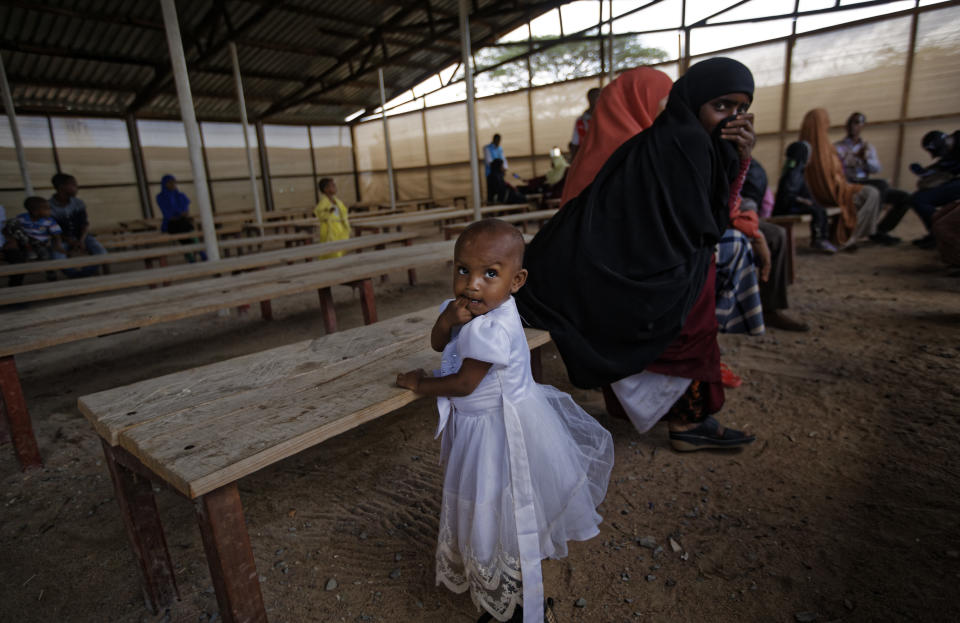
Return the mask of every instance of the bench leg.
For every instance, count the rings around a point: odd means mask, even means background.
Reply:
[[[793,226],[793,223],[786,223],[782,225],[786,230],[785,242],[787,247],[788,267],[788,284],[793,284],[795,279],[795,251],[796,247],[795,240],[795,234]]]
[[[337,331],[337,323],[331,288],[327,287],[318,289],[318,293],[321,306],[321,313],[323,318],[325,333],[330,334]]]
[[[416,285],[417,279],[416,269],[410,268],[412,269],[408,269],[408,283],[412,286]],[[413,241],[409,239],[404,241],[404,246],[411,246],[413,243]]]
[[[263,320],[273,320],[272,307],[271,300],[260,301],[261,316]]]
[[[203,495],[195,501],[195,509],[221,615],[226,623],[266,623],[267,619],[254,558],[237,486],[235,482]]]
[[[364,323],[368,325],[377,322],[377,315],[373,288],[371,279],[365,279],[357,283],[360,289],[362,314],[364,319]]]
[[[140,571],[142,588],[146,606],[152,613],[157,614],[179,598],[173,566],[171,561],[154,495],[151,481],[146,477],[133,471],[118,461],[116,451],[106,442],[102,441],[105,456],[128,539]]]
[[[0,357],[0,394],[2,398],[3,417],[7,433],[12,441],[14,450],[22,470],[42,467],[42,461],[37,445],[13,356]]]
[[[531,350],[530,355],[531,372],[535,382],[542,383],[543,372],[542,367],[542,357],[541,355],[542,347],[538,347]]]

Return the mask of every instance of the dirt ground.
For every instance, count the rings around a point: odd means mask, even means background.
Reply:
[[[561,622],[838,621],[946,621],[960,618],[960,485],[960,278],[943,267],[934,254],[906,243],[892,249],[865,245],[857,253],[826,257],[799,250],[797,282],[789,289],[793,311],[814,326],[808,334],[768,330],[765,337],[721,336],[725,362],[745,379],[743,387],[728,392],[722,422],[755,431],[759,441],[742,452],[671,452],[663,423],[644,435],[605,414],[599,393],[573,389],[552,346],[545,356],[545,380],[571,394],[615,436],[616,460],[598,538],[571,546],[569,558],[544,563],[546,587]],[[262,322],[257,313],[206,316],[18,356],[23,383],[46,468],[22,475],[8,446],[0,453],[0,620],[15,622],[202,622],[220,619],[192,507],[166,489],[157,493],[181,598],[170,611],[153,615],[146,611],[97,436],[76,408],[78,396],[320,335],[323,330],[315,294],[274,301],[274,322]],[[433,563],[441,480],[433,403],[425,399],[241,481],[240,487],[268,616],[272,622],[472,622],[478,616],[469,598],[435,586]],[[421,283],[409,288],[399,274],[376,288],[379,313],[384,318],[436,304],[449,293],[447,268],[420,272]],[[335,291],[341,328],[361,325],[358,302],[346,286]],[[913,215],[897,231],[908,239],[922,233]]]

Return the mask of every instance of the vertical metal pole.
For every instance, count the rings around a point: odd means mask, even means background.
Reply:
[[[248,122],[237,50],[235,43],[231,41],[229,47],[232,62],[233,72],[242,127],[247,162],[256,219],[257,225],[262,224],[262,213],[259,194],[256,183],[256,175],[254,167],[253,158],[250,148],[248,132]]]
[[[126,123],[131,152],[133,159],[134,170],[141,206],[141,212],[145,218],[152,218],[153,214],[152,206],[149,195],[148,185],[141,144],[135,118],[133,114],[126,115]]]
[[[314,189],[315,199],[315,203],[319,203],[319,199],[318,174],[316,163],[316,158],[312,136],[312,129],[309,123],[306,127],[308,139],[308,145],[310,152],[310,156],[312,176],[312,181]]]
[[[904,83],[898,125],[897,144],[892,181],[893,188],[899,186],[901,166],[903,158],[903,150],[905,134],[905,120],[908,110],[916,45],[919,11],[919,0],[916,0],[912,17],[909,44],[904,76]]]
[[[597,37],[600,63],[600,77],[601,87],[605,86],[606,72],[605,48],[602,31],[603,17],[603,1],[598,2],[599,13],[598,22],[598,33]]]
[[[351,140],[351,152],[353,171],[353,176],[355,188],[355,193],[356,201],[359,202],[363,201],[361,194],[360,187],[358,167],[357,163],[355,134],[354,125],[349,125]]]
[[[477,136],[475,110],[473,75],[474,68],[470,46],[470,35],[468,15],[470,6],[470,0],[459,0],[459,11],[461,42],[466,89],[467,103],[469,157],[471,169],[472,193],[474,205],[474,220],[481,220],[481,201],[479,175],[477,155]]]
[[[431,199],[435,199],[434,195],[432,177],[432,167],[429,154],[428,133],[425,112],[425,100],[424,102],[424,106],[421,110],[421,117],[425,154],[425,158],[427,170],[428,196]]]
[[[608,38],[609,44],[609,61],[610,69],[609,76],[611,82],[615,77],[616,70],[615,61],[614,45],[615,43],[613,31],[613,0],[609,0],[608,6],[609,8],[609,34]]]
[[[160,0],[168,44],[182,119],[188,144],[188,149],[194,181],[197,202],[200,211],[205,250],[209,261],[218,261],[220,257],[212,211],[209,188],[203,159],[201,139],[194,108],[176,10],[174,0]]]
[[[783,163],[786,143],[788,123],[789,105],[792,77],[792,67],[793,53],[796,41],[796,23],[799,7],[800,0],[795,0],[794,5],[791,29],[791,33],[786,42],[785,66],[784,71],[784,82],[782,92],[782,98],[780,115],[779,138],[779,149],[777,170],[779,170]]]
[[[529,22],[527,23],[528,31],[528,52],[530,53],[526,58],[526,63],[528,74],[527,96],[528,112],[528,118],[530,149],[532,172],[532,177],[537,177],[537,155],[535,150],[534,121],[532,98],[532,66],[530,58],[533,52],[532,35],[532,30]]]
[[[258,144],[258,152],[260,163],[263,188],[267,211],[273,211],[274,207],[271,176],[270,175],[269,162],[264,130],[262,121],[258,121],[254,123]]]
[[[14,142],[17,157],[23,181],[25,194],[28,196],[34,196],[34,189],[30,179],[26,158],[18,127],[12,94],[7,78],[2,58],[0,54],[0,87],[2,87],[3,104],[6,111]]]
[[[53,129],[51,115],[46,115],[47,120],[48,130],[51,142],[52,153],[57,173],[61,173],[62,170]]]
[[[683,54],[679,61],[679,74],[682,75],[686,72],[689,67],[690,61],[690,30],[686,24],[686,0],[683,0],[681,6],[681,24],[683,31]]]
[[[387,166],[388,182],[391,210],[395,210],[396,206],[396,194],[394,184],[392,153],[390,142],[388,122],[385,107],[386,106],[383,72],[381,67],[378,71],[382,119],[383,127]]]

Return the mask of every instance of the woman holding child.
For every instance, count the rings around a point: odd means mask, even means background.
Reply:
[[[731,195],[748,162],[755,139],[749,107],[755,86],[749,69],[733,59],[715,58],[694,65],[672,87],[664,110],[649,127],[621,145],[603,162],[589,186],[578,182],[579,153],[567,184],[571,194],[582,188],[538,234],[527,249],[528,283],[516,296],[520,313],[527,324],[549,330],[561,353],[573,384],[586,388],[609,384],[639,431],[648,429],[663,416],[668,416],[671,444],[677,451],[736,447],[752,442],[755,437],[723,427],[709,415],[720,410],[723,402],[716,316],[714,248],[731,221]],[[642,98],[626,97],[622,116],[644,103]]]

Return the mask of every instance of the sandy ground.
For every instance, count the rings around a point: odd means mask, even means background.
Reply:
[[[800,251],[797,282],[790,290],[793,311],[814,325],[805,335],[771,330],[763,337],[721,336],[725,360],[746,382],[729,393],[722,421],[757,432],[759,442],[741,452],[677,454],[669,449],[663,423],[644,436],[606,415],[598,392],[573,389],[553,348],[545,356],[545,380],[572,393],[615,436],[616,461],[598,538],[571,546],[569,558],[544,563],[546,584],[561,621],[957,621],[960,568],[960,420],[960,279],[941,266],[933,253],[904,244],[895,248],[864,247],[857,253],[826,257]],[[262,322],[256,312],[197,318],[55,348],[17,357],[46,468],[21,475],[8,446],[0,454],[0,620],[23,622],[198,622],[220,620],[191,504],[165,490],[157,493],[182,599],[167,613],[147,613],[97,437],[75,407],[80,395],[323,334],[315,295],[274,301],[275,322]],[[269,618],[273,622],[471,622],[478,616],[468,597],[435,586],[433,564],[440,488],[434,405],[423,400],[241,481],[240,487]],[[447,268],[421,272],[419,286],[407,287],[400,274],[375,288],[381,318],[439,303],[449,292]],[[348,287],[335,291],[342,328],[361,325],[358,303]],[[898,231],[908,238],[921,234],[913,216]]]

